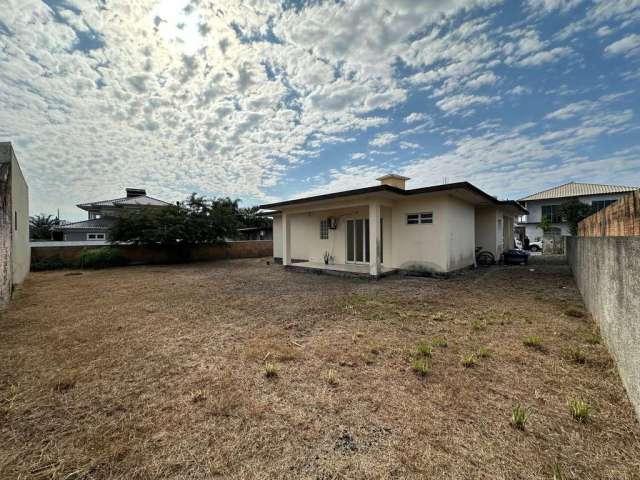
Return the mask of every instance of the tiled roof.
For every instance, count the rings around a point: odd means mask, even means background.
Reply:
[[[596,195],[613,194],[629,192],[640,189],[637,187],[582,183],[571,182],[566,184],[551,188],[519,199],[519,201],[529,201],[573,197]]]
[[[113,218],[98,218],[84,221],[69,223],[55,227],[54,226],[55,230],[74,230],[78,229],[83,230],[88,229],[92,230],[109,229],[113,223]]]
[[[79,204],[77,206],[82,209],[87,209],[103,207],[130,206],[166,206],[171,204],[157,199],[144,195],[141,196],[125,197],[115,199]]]

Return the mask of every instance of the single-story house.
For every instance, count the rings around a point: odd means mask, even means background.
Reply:
[[[379,178],[380,185],[263,205],[261,209],[271,211],[273,216],[274,261],[290,266],[295,263],[297,267],[364,274],[375,277],[397,270],[414,272],[445,273],[475,265],[475,247],[492,252],[498,259],[503,250],[514,247],[513,228],[515,217],[528,212],[515,201],[499,200],[467,182],[462,182],[412,189],[405,189],[406,177],[390,174]]]
[[[30,270],[29,226],[29,189],[18,162],[11,142],[0,142],[0,308],[2,308],[9,302],[15,285],[21,284]]]
[[[273,239],[273,229],[272,225],[267,225],[259,227],[249,227],[239,228],[238,231],[242,240],[266,240],[268,241]]]

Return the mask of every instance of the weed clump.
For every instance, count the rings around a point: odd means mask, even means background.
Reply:
[[[513,406],[511,418],[511,423],[513,427],[520,430],[524,430],[527,422],[530,415],[529,411],[525,408],[519,403]]]

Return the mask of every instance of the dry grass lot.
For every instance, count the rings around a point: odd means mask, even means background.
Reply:
[[[195,478],[360,478],[623,479],[640,478],[640,430],[610,357],[582,310],[581,301],[565,266],[497,267],[444,280],[391,277],[377,282],[286,272],[257,259],[176,266],[135,267],[73,274],[63,271],[32,274],[0,322],[0,478],[110,479]],[[586,420],[573,419],[568,404],[571,399],[584,400],[591,408]],[[522,431],[511,424],[512,409],[519,402],[529,416]],[[275,370],[269,379],[264,364]],[[429,369],[424,376],[413,367]]]

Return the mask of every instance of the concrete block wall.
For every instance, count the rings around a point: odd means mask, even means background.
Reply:
[[[0,309],[4,307],[10,299],[12,288],[12,266],[11,255],[12,235],[11,182],[11,164],[8,162],[2,162],[0,157]]]
[[[599,325],[603,339],[614,358],[629,397],[635,409],[637,417],[640,420],[640,236],[636,237],[567,237],[567,260],[587,308]]]

